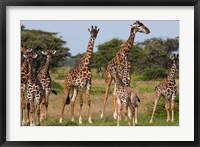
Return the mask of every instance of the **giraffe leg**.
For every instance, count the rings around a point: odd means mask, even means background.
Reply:
[[[118,97],[117,102],[117,126],[121,125],[120,124],[121,113],[122,107],[121,101]]]
[[[78,94],[78,92],[77,88],[74,88],[73,91],[73,95],[71,101],[70,105],[71,103],[71,121],[74,122],[74,105],[76,98]]]
[[[26,115],[25,110],[26,106],[25,97],[24,93],[25,89],[24,87],[21,87],[21,115],[22,119],[21,117],[22,123],[21,124],[22,126],[26,125]]]
[[[83,99],[83,92],[81,87],[79,90],[79,124],[82,124],[82,113]]]
[[[171,103],[171,107],[172,115],[172,120],[171,120],[173,123],[174,119],[174,101],[172,99]]]
[[[70,85],[67,83],[66,85],[65,83],[64,91],[64,95],[63,99],[61,103],[61,116],[59,120],[59,123],[62,123],[63,121],[64,113],[64,109],[67,102],[70,101],[69,94],[70,89]]]
[[[30,122],[30,103],[28,99],[27,104],[27,118],[26,123],[29,124]]]
[[[103,105],[101,114],[100,119],[104,118],[103,117],[106,104],[108,97],[108,93],[109,89],[112,79],[110,73],[106,71],[105,80],[105,93]]]
[[[138,106],[136,106],[135,109],[135,125],[139,124],[138,123],[137,116],[138,118]]]
[[[50,92],[51,89],[49,88],[48,87],[45,91],[45,97],[46,95],[45,102],[45,108],[46,106],[45,113],[45,118],[47,121],[48,117],[48,105],[49,101],[48,100]]]
[[[91,79],[89,80],[88,81],[86,89],[86,95],[88,107],[88,114],[89,118],[88,116],[88,121],[91,125],[92,122],[91,111],[91,102],[90,95],[91,83]]]
[[[114,86],[113,96],[112,94],[113,100],[113,107],[114,111],[113,116],[114,119],[117,119],[117,110],[116,99],[117,101],[116,92],[116,83]]]
[[[165,99],[165,107],[167,114],[167,121],[166,119],[167,123],[170,119],[169,106],[170,108],[169,101],[168,99]]]
[[[155,98],[153,110],[152,115],[150,122],[151,124],[153,122],[153,118],[157,107],[158,102],[160,99],[161,95],[157,95],[157,97]]]
[[[174,106],[175,98],[175,94],[172,95],[171,106],[172,117],[172,121],[171,119],[172,123],[174,120]]]
[[[36,105],[37,119],[37,126],[40,126],[40,97],[36,97]]]
[[[129,115],[128,119],[129,119],[129,125],[135,125],[135,118],[134,120],[135,114],[134,115],[135,109],[133,106],[133,105],[129,99],[128,103],[128,107],[130,112],[128,115]],[[132,120],[132,124],[130,121],[130,120]]]
[[[124,102],[124,108],[123,106],[125,117],[128,121],[128,124],[131,125],[130,118],[128,116],[128,106],[126,102]]]
[[[129,97],[128,99],[128,107],[127,108],[128,114],[125,118],[125,120],[131,119],[130,120],[132,119],[132,110],[133,108],[132,105],[130,102],[131,101]],[[131,109],[130,107],[131,107],[132,107]]]
[[[43,121],[45,116],[44,117],[45,114],[44,113],[45,109],[44,111],[45,103],[45,96],[44,98],[43,96],[42,101],[40,104],[40,114],[41,112],[40,118],[40,122],[42,122]]]
[[[35,107],[34,102],[32,98],[29,99],[30,107],[30,126],[35,126]]]

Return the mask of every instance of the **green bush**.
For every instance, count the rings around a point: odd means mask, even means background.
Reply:
[[[62,93],[63,91],[63,86],[57,82],[53,81],[52,82],[52,89],[56,91],[58,93]]]
[[[161,78],[166,78],[167,77],[167,73],[165,69],[157,66],[154,66],[150,67],[146,69],[145,70],[142,76],[142,79],[145,80],[153,80]]]

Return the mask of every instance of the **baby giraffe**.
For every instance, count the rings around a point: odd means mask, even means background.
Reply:
[[[56,50],[47,49],[49,50],[45,51],[41,51],[42,54],[46,56],[46,61],[40,72],[38,76],[39,79],[41,84],[44,91],[44,96],[41,103],[40,108],[42,113],[41,114],[40,121],[43,121],[44,118],[47,119],[48,113],[47,114],[48,110],[47,112],[48,106],[48,102],[49,104],[48,100],[51,90],[51,84],[52,82],[51,77],[49,72],[50,68],[50,65],[52,61],[52,57],[56,52]],[[44,105],[45,107],[47,109],[44,109]]]
[[[124,85],[124,84],[120,78],[117,72],[116,68],[113,68],[113,76],[116,83],[116,87],[117,105],[117,125],[118,127],[121,119],[122,102],[123,103],[124,113],[126,117],[128,120],[129,125],[134,125],[138,123],[137,120],[138,108],[137,101],[140,102],[140,100],[136,93],[133,91],[132,87],[128,86],[129,85]],[[128,107],[130,108],[131,112],[131,114],[129,118],[127,115],[128,115],[127,109],[128,111]],[[132,124],[131,123],[130,119],[133,119]],[[130,118],[132,117],[133,115],[133,118]]]
[[[28,77],[26,85],[27,87],[27,94],[28,102],[30,105],[30,126],[35,126],[35,109],[37,113],[37,125],[40,125],[40,108],[41,98],[43,97],[44,93],[41,85],[36,75],[33,71],[33,59],[37,57],[37,54],[26,54],[22,55],[25,57],[28,63]],[[34,100],[35,98],[36,100],[36,105],[35,107]]]

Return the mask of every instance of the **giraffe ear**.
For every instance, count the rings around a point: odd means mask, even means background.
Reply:
[[[37,54],[35,54],[31,57],[34,58],[38,57],[37,56]]]
[[[88,30],[90,32],[91,32],[89,27]]]
[[[54,54],[58,51],[54,50],[53,49],[52,54]]]
[[[26,58],[27,58],[27,55],[23,54],[23,57]]]
[[[32,49],[27,49],[27,52],[32,52]]]
[[[101,31],[101,28],[98,28],[98,32]]]
[[[47,52],[46,51],[42,51],[40,52],[44,55],[47,55]]]

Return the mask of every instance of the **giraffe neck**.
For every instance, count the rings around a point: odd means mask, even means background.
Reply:
[[[48,74],[49,76],[50,63],[50,62],[51,61],[47,60],[43,68],[42,73],[42,74],[47,76]]]
[[[33,70],[32,67],[31,63],[28,63],[28,79],[31,80],[34,78]]]
[[[135,37],[135,30],[133,29],[131,29],[129,37],[125,43],[126,47],[125,51],[128,52],[129,52],[133,45],[133,44]]]
[[[28,64],[27,59],[24,59],[24,60],[21,66],[21,71],[26,73],[27,71],[28,73]]]
[[[128,72],[128,58],[125,54],[124,61],[125,59],[125,65],[122,77],[122,80],[125,85],[129,85],[128,80],[129,77]]]
[[[89,65],[92,57],[94,44],[95,40],[95,38],[91,37],[90,38],[88,45],[87,50],[85,54],[82,59],[85,61],[82,63],[86,63],[86,65]]]
[[[173,63],[173,64],[169,73],[168,76],[167,80],[170,81],[174,81],[175,79],[176,67],[176,63]]]

